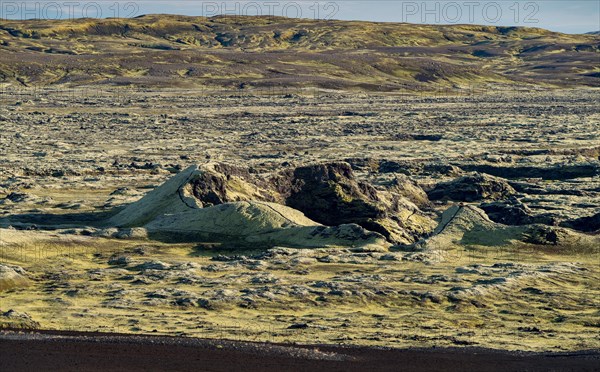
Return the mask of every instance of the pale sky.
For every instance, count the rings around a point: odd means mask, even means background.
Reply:
[[[180,1],[154,0],[132,1],[101,0],[91,1],[56,0],[52,1],[10,1],[0,0],[0,18],[17,19],[41,18],[46,19],[91,17],[95,18],[118,17],[127,18],[145,14],[162,13],[201,16],[212,16],[218,14],[257,15],[270,15],[309,18],[440,24],[482,24],[504,26],[522,26],[539,27],[569,33],[581,33],[600,30],[600,0],[584,0],[574,1],[552,0],[525,1],[517,0],[474,1],[418,0],[413,1],[397,0],[348,0],[326,1],[309,0],[281,1],[270,0],[260,1],[206,1],[188,0]]]

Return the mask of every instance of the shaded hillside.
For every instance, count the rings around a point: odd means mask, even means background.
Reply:
[[[403,89],[480,86],[489,83],[573,86],[577,85],[600,86],[600,35],[568,35],[535,28],[497,27],[470,25],[455,25],[451,26],[339,21],[326,21],[265,17],[194,17],[163,15],[149,15],[131,19],[85,19],[50,21],[0,21],[0,81],[24,86],[65,84],[72,85],[103,84],[134,85],[151,87],[164,86],[251,88],[290,86],[393,91]]]

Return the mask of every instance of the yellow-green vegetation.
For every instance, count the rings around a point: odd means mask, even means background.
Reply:
[[[429,264],[403,259],[403,253],[354,252],[346,250],[307,250],[275,249],[268,251],[223,251],[212,245],[166,244],[142,240],[116,240],[4,229],[0,231],[0,256],[2,263],[23,267],[31,281],[31,286],[0,291],[0,308],[4,311],[11,309],[29,314],[42,328],[134,333],[148,333],[282,342],[325,343],[388,346],[476,345],[494,348],[532,350],[573,350],[599,347],[600,270],[597,251],[583,255],[546,253],[530,248],[515,249],[482,247],[444,252],[444,262]],[[293,324],[300,325],[298,329],[288,329]]]
[[[497,91],[468,95],[410,96],[276,90],[262,96],[230,91],[166,89],[160,91],[27,89],[6,91],[0,98],[0,199],[0,324],[9,326],[162,334],[269,341],[397,346],[468,345],[530,350],[569,350],[598,348],[600,263],[594,217],[599,211],[597,89],[584,89],[543,92]],[[311,163],[346,162],[359,180],[376,189],[381,205],[390,204],[393,191],[400,207],[394,216],[407,227],[420,227],[417,244],[374,251],[371,247],[308,249],[241,247],[217,242],[174,244],[144,238],[143,226],[165,213],[182,214],[190,211],[191,193],[207,189],[176,186],[163,198],[149,192],[194,164],[206,165],[220,162],[251,169],[256,185],[243,183],[230,171],[226,191],[237,198],[254,199],[261,183],[276,173]],[[483,199],[466,202],[430,198],[431,191],[446,181],[465,190],[510,182],[503,190],[511,196],[479,192]],[[493,183],[454,183],[474,171],[497,173]],[[328,192],[343,202],[365,197],[347,190]],[[482,212],[485,203],[499,202],[495,220],[493,210]],[[237,223],[219,226],[230,232],[242,232]],[[428,214],[419,215],[410,202]],[[444,222],[431,236],[436,222]]]

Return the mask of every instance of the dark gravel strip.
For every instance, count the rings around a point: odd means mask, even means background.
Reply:
[[[600,350],[560,353],[545,353],[513,352],[476,348],[450,348],[404,349],[359,347],[324,345],[289,345],[175,337],[47,331],[31,332],[1,331],[0,336],[0,371],[186,371],[401,371],[598,371],[600,367]]]

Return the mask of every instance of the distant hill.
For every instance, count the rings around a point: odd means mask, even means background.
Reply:
[[[577,35],[563,34],[537,28],[501,27],[470,25],[418,25],[414,24],[294,19],[275,17],[220,16],[211,18],[168,15],[146,15],[131,19],[92,19],[25,21],[0,20],[0,82],[23,86],[42,85],[88,85],[92,84],[133,85],[151,87],[225,87],[250,89],[288,86],[387,91],[494,84],[554,86],[599,86],[600,34]]]

